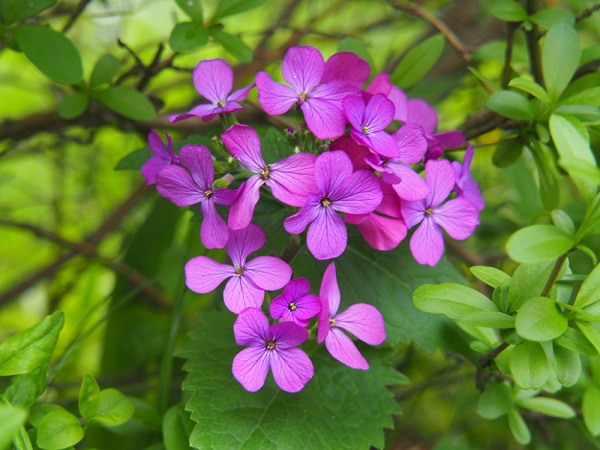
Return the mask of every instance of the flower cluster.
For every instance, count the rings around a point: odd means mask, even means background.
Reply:
[[[266,244],[265,232],[252,221],[264,184],[274,199],[298,210],[284,220],[283,226],[289,234],[300,235],[306,230],[306,247],[317,260],[330,260],[344,254],[348,240],[347,225],[355,225],[367,242],[376,250],[393,250],[406,236],[408,230],[414,227],[409,246],[418,263],[436,265],[444,251],[442,228],[454,239],[467,239],[477,226],[479,212],[484,205],[478,186],[469,174],[474,149],[468,145],[463,164],[442,159],[444,148],[464,145],[464,137],[457,131],[436,133],[438,119],[435,110],[421,99],[410,99],[383,73],[374,77],[365,89],[370,73],[369,65],[353,53],[337,53],[326,61],[317,49],[306,46],[289,48],[282,65],[283,85],[265,72],[257,73],[254,84],[233,92],[233,70],[221,59],[200,62],[192,75],[197,92],[210,102],[169,118],[173,122],[196,116],[207,121],[220,114],[227,129],[216,139],[214,152],[204,145],[185,145],[175,157],[168,134],[166,147],[153,130],[148,138],[153,155],[141,170],[149,185],[155,183],[159,193],[179,206],[199,205],[203,216],[200,237],[205,248],[225,248],[232,264],[227,264],[199,255],[185,265],[186,285],[196,293],[210,293],[228,279],[222,295],[226,307],[238,316],[234,326],[235,341],[245,347],[233,360],[233,375],[249,392],[262,388],[270,368],[279,387],[290,392],[299,392],[315,373],[310,359],[298,346],[308,339],[315,328],[317,343],[323,343],[333,357],[352,368],[367,370],[369,365],[345,331],[369,345],[380,345],[386,338],[383,318],[375,307],[360,302],[339,313],[340,297],[334,261],[327,266],[318,296],[310,293],[310,285],[304,277],[292,278],[293,270],[288,263],[274,256],[262,255],[249,258]],[[295,106],[304,119],[298,127],[287,130],[288,138],[294,140],[295,151],[279,161],[264,161],[259,133],[248,125],[238,124],[233,116],[255,85],[258,91],[258,101],[268,115],[282,115]],[[263,312],[265,292],[284,290],[274,298]],[[215,166],[219,168],[220,179],[215,180]],[[215,165],[217,155],[226,160]],[[218,211],[216,204],[230,209]],[[272,325],[265,313],[270,312]]]

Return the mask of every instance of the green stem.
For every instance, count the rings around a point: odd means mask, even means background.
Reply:
[[[547,282],[540,294],[541,297],[547,297],[549,294],[554,284],[555,283],[562,268],[569,255],[570,251],[558,257],[550,274]]]

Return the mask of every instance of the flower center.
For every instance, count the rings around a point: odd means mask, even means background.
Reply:
[[[299,98],[300,98],[301,101],[306,101],[308,98],[308,93],[306,91],[302,91]]]
[[[269,179],[270,171],[270,166],[267,166],[266,168],[259,171],[259,174],[261,178],[265,181],[266,181]]]
[[[208,198],[212,196],[213,195],[213,191],[211,189],[207,189],[204,193],[205,197]]]
[[[329,207],[331,203],[332,203],[330,199],[326,198],[323,198],[320,203],[324,207]]]
[[[336,323],[335,319],[331,317],[329,317],[329,323],[331,324],[329,325],[333,327]]]
[[[266,344],[266,349],[269,350],[274,350],[276,347],[276,343],[273,341],[268,341]]]
[[[426,208],[424,212],[427,217],[431,216],[432,214],[433,216],[434,210],[430,208]]]
[[[291,311],[295,311],[297,308],[297,306],[295,302],[290,302],[288,305],[288,309]]]
[[[235,268],[236,274],[235,272],[234,276],[239,277],[243,274],[244,270],[243,268],[239,266],[235,266]]]
[[[222,100],[220,100],[217,103],[217,105],[219,108],[223,108],[225,106],[226,102]]]
[[[361,128],[363,135],[365,135],[369,133],[369,128],[366,126],[362,126]]]

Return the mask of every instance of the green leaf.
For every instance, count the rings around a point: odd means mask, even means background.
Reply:
[[[523,389],[539,389],[547,382],[549,375],[548,363],[545,352],[539,342],[526,341],[515,346],[510,355],[509,362],[510,370],[514,378],[515,383]]]
[[[186,406],[196,424],[189,443],[196,448],[243,448],[248,449],[305,448],[308,442],[321,448],[352,449],[384,446],[383,428],[393,426],[392,415],[400,413],[398,404],[385,386],[406,383],[406,378],[383,362],[387,351],[360,348],[371,367],[368,371],[352,370],[337,362],[320,346],[316,352],[311,352],[311,358],[315,367],[315,374],[302,391],[292,395],[280,390],[269,374],[265,386],[256,393],[246,392],[231,374],[231,366],[234,356],[243,349],[234,343],[232,328],[235,317],[227,312],[206,312],[199,317],[201,324],[192,331],[189,340],[179,353],[188,360],[183,368],[188,372],[183,388],[191,394]]]
[[[291,235],[285,231],[283,224],[283,220],[295,212],[290,208],[284,206],[278,201],[263,194],[256,206],[253,217],[253,222],[261,227],[269,238],[261,251],[268,254],[272,253],[280,258],[288,248],[292,239]],[[223,220],[227,221],[226,216]]]
[[[513,0],[491,0],[491,7],[490,11],[492,15],[502,20],[512,22],[520,22],[527,19],[527,11],[522,5]]]
[[[0,376],[8,376],[32,372],[47,362],[55,348],[59,333],[62,328],[64,321],[64,314],[61,312],[57,312],[52,315],[48,316],[36,325],[6,340],[0,344]]]
[[[512,407],[513,401],[513,397],[511,387],[505,383],[491,383],[486,385],[485,389],[479,398],[477,404],[477,413],[485,419],[492,420],[507,414]]]
[[[574,247],[575,243],[574,239],[568,235],[562,230],[553,225],[532,225],[519,230],[510,237],[506,245],[506,250],[509,256],[517,262],[530,264],[537,263],[554,259],[566,253]]]
[[[510,286],[511,278],[510,276],[501,270],[492,267],[484,266],[474,266],[469,269],[472,274],[480,280],[489,286],[495,288],[502,285]]]
[[[467,314],[455,319],[479,327],[496,328],[503,329],[514,328],[515,324],[515,318],[502,312],[484,311],[480,311]]]
[[[18,22],[33,16],[46,9],[56,4],[56,0],[0,0],[0,15],[4,24],[8,25],[15,22]]]
[[[121,159],[116,165],[114,170],[118,171],[125,170],[132,170],[139,171],[143,165],[153,154],[148,145],[130,153]]]
[[[44,391],[46,387],[46,378],[47,364],[43,364],[37,369],[30,373],[16,375],[11,378],[11,382],[4,392],[4,395],[11,404],[22,406],[28,408],[34,405],[37,399]]]
[[[492,294],[492,300],[494,304],[498,307],[501,312],[507,312],[509,303],[508,301],[509,293],[509,287],[505,285],[501,285],[495,288]]]
[[[76,118],[80,116],[86,111],[89,104],[89,98],[87,94],[83,92],[77,92],[72,94],[65,97],[61,102],[58,107],[58,114],[63,118],[68,120]]]
[[[89,419],[89,423],[97,424],[102,426],[109,427],[120,425],[128,421],[132,416],[134,412],[134,405],[120,392],[113,388],[103,389],[99,394],[98,407],[93,416]]]
[[[574,28],[568,25],[561,23],[551,28],[546,35],[542,44],[542,70],[547,91],[551,99],[556,101],[567,86],[573,75],[578,65],[581,53],[579,38]]]
[[[95,94],[95,99],[117,113],[129,118],[140,121],[148,121],[156,118],[156,112],[154,106],[146,96],[139,92],[131,88],[122,86],[114,86]]]
[[[56,410],[44,416],[37,427],[37,438],[36,443],[41,449],[48,450],[58,450],[67,448],[76,444],[82,440],[84,436],[84,431],[77,417],[65,410]]]
[[[279,161],[293,154],[293,149],[286,137],[282,132],[272,127],[268,127],[265,133],[261,135],[261,147],[264,160],[269,164]]]
[[[522,95],[513,91],[502,91],[498,92],[494,92],[488,99],[485,106],[492,111],[511,119],[516,120],[533,120],[535,117],[535,112],[530,102]]]
[[[600,436],[600,408],[597,406],[600,405],[600,389],[595,386],[591,385],[586,388],[583,396],[582,405],[582,410],[584,422],[589,432],[594,436]]]
[[[94,67],[90,79],[90,87],[94,89],[105,84],[109,84],[118,72],[120,64],[119,60],[114,56],[110,54],[105,54],[99,58]]]
[[[574,303],[573,306],[584,309],[591,314],[600,314],[600,265],[597,265],[586,278],[580,288]]]
[[[166,450],[190,450],[189,439],[194,427],[194,424],[190,418],[189,413],[185,411],[183,404],[177,404],[168,409],[165,414],[162,423],[163,439]]]
[[[371,53],[367,47],[362,40],[352,37],[346,37],[340,41],[337,48],[338,52],[350,52],[354,53],[361,58],[367,62],[371,68],[375,67],[373,59]]]
[[[553,348],[555,368],[558,381],[564,386],[569,387],[574,385],[580,378],[582,369],[580,357],[578,353],[566,349],[556,344]]]
[[[593,325],[589,323],[579,320],[576,321],[578,327],[587,339],[592,345],[599,354],[600,352],[600,331]]]
[[[587,89],[577,93],[563,100],[561,100],[560,105],[581,105],[596,106],[600,106],[600,87],[596,87]]]
[[[426,284],[419,287],[414,291],[413,298],[413,302],[416,308],[422,311],[438,314],[444,314],[453,319],[459,319],[468,314],[484,311],[489,311],[498,312],[497,306],[489,299],[479,292],[469,287],[452,283],[444,283],[437,285]]]
[[[518,89],[531,95],[546,103],[550,103],[551,102],[550,98],[544,88],[535,82],[527,79],[521,78],[514,78],[509,82],[508,86]]]
[[[211,22],[215,22],[223,18],[241,13],[258,7],[265,3],[268,0],[221,0],[217,7],[217,8]]]
[[[558,160],[558,165],[570,174],[577,174],[577,177],[583,182],[589,183],[591,185],[600,185],[600,170],[598,167],[590,165],[590,163],[581,159],[576,158],[562,159],[562,158]]]
[[[569,327],[563,335],[554,340],[554,344],[558,345],[574,352],[591,356],[597,356],[599,352],[596,349],[590,342],[582,332]]]
[[[10,448],[12,442],[16,437],[27,416],[27,411],[24,409],[2,404],[0,404],[0,450],[5,450]]]
[[[186,15],[196,22],[203,23],[203,15],[202,6],[199,0],[176,0],[177,5],[183,10]]]
[[[79,395],[78,405],[81,416],[88,423],[94,415],[97,413],[100,401],[100,389],[94,377],[88,373],[86,373],[82,382]]]
[[[568,214],[563,211],[559,209],[555,209],[551,211],[551,217],[554,224],[557,227],[565,233],[570,236],[575,236],[575,228],[574,224],[572,220],[568,215]]]
[[[544,287],[551,272],[554,262],[531,264],[523,264],[519,265],[513,274],[509,290],[508,305],[508,313],[511,313],[519,309],[522,304],[528,299],[539,295]]]
[[[211,29],[211,35],[223,46],[224,50],[242,62],[249,63],[253,60],[253,54],[251,49],[238,37],[215,28],[216,29]]]
[[[202,23],[194,22],[184,22],[176,25],[173,29],[170,36],[169,43],[173,51],[179,52],[183,53],[193,51],[207,44],[209,36],[208,30]]]
[[[393,83],[404,89],[412,86],[418,82],[428,73],[438,60],[443,51],[445,42],[443,34],[437,34],[427,39],[409,51],[402,59],[393,73],[391,78]]]
[[[81,58],[77,49],[71,41],[65,35],[50,28],[32,25],[23,25],[12,30],[20,48],[27,57],[42,73],[55,82],[67,84],[77,84],[83,80],[83,68]]]
[[[530,16],[529,15],[529,20],[544,29],[549,29],[561,23],[572,27],[575,23],[575,15],[570,10],[563,8],[549,8],[547,9],[543,9]]]
[[[502,142],[498,144],[492,156],[492,161],[495,166],[500,168],[504,168],[509,166],[516,162],[521,156],[523,152],[523,143],[517,142]]]
[[[516,315],[515,320],[515,327],[520,336],[528,340],[540,342],[555,339],[564,333],[568,326],[568,317],[561,313],[555,300],[545,297],[534,297],[529,299],[521,306]]]
[[[531,435],[526,423],[521,415],[517,410],[513,408],[508,413],[508,421],[511,432],[517,442],[523,445],[527,445],[531,439]]]
[[[577,416],[572,407],[561,401],[556,399],[545,397],[531,397],[523,399],[517,401],[517,403],[520,407],[539,412],[548,416],[567,419]]]

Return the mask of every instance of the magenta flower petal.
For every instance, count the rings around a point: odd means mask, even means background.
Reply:
[[[243,229],[230,231],[230,237],[226,247],[227,252],[235,266],[242,267],[245,265],[246,259],[250,254],[258,250],[264,246],[266,239],[264,231],[258,225],[252,224]]]
[[[179,152],[179,162],[188,169],[192,177],[198,186],[203,190],[212,189],[212,183],[214,179],[214,168],[210,151],[205,145],[186,145]]]
[[[369,213],[365,219],[357,223],[357,227],[363,237],[374,249],[382,251],[388,251],[396,248],[405,237],[407,233],[407,229],[406,225],[402,219],[386,217],[373,213]],[[345,219],[347,223],[351,223],[353,216],[349,214],[345,214]]]
[[[301,234],[309,224],[316,219],[319,213],[320,207],[319,199],[314,200],[315,195],[314,194],[308,202],[295,214],[289,217],[284,220],[284,227],[287,232],[291,234]]]
[[[187,112],[182,114],[172,115],[169,117],[169,121],[173,123],[193,117],[198,117],[207,122],[213,119],[218,113],[224,112],[222,108],[215,107],[213,104],[202,104],[197,106],[196,106]],[[233,112],[233,111],[242,109],[242,107],[237,104],[237,108],[232,109],[227,112]]]
[[[392,85],[390,79],[389,74],[385,73],[380,73],[373,78],[370,83],[366,90],[367,93],[374,95],[380,93],[388,96],[392,88]]]
[[[314,368],[308,356],[301,350],[297,348],[290,348],[283,352],[277,352],[272,355],[271,361],[271,367],[275,381],[282,390],[293,393],[300,391],[314,375]]]
[[[264,290],[257,287],[244,275],[240,276],[232,276],[227,283],[223,292],[223,299],[226,307],[233,313],[238,314],[246,308],[260,308],[264,300]]]
[[[349,178],[352,174],[352,164],[348,156],[342,151],[331,151],[319,155],[315,163],[315,176],[317,187],[320,193],[334,197],[338,197],[344,192]]]
[[[386,166],[390,171],[400,179],[400,182],[392,185],[400,198],[407,201],[415,201],[423,199],[428,195],[430,191],[429,188],[421,176],[420,176],[409,167],[402,164],[390,163]]]
[[[291,267],[285,262],[278,258],[270,256],[258,256],[244,265],[244,277],[247,277],[253,284],[262,289],[272,291],[283,288],[291,279],[292,271]]]
[[[159,172],[156,180],[157,190],[160,195],[171,201],[178,206],[189,206],[203,201],[205,197],[204,192],[193,180],[188,171],[181,166],[171,165],[163,169]]]
[[[228,97],[228,103],[231,102],[237,102],[242,101],[246,99],[250,91],[254,88],[254,84],[247,86],[239,89],[231,93]]]
[[[230,228],[236,230],[242,229],[246,227],[251,223],[255,207],[259,200],[260,196],[260,187],[264,184],[264,180],[258,175],[253,175],[241,184],[238,190],[238,195],[230,210],[228,218],[228,223]]]
[[[325,65],[323,56],[316,48],[308,46],[298,46],[291,48],[287,51],[282,64],[282,73],[283,77],[299,94],[303,92],[308,93],[311,89],[319,84],[323,75]]]
[[[474,152],[473,146],[469,145],[465,153],[462,167],[457,161],[452,163],[457,176],[457,190],[458,196],[467,200],[473,204],[478,210],[482,210],[485,206],[485,203],[478,185],[471,177],[470,172],[470,168]]]
[[[402,215],[405,221],[408,228],[411,228],[419,223],[424,219],[425,215],[425,210],[427,206],[426,200],[417,200],[419,201],[409,202],[407,201],[402,203]]]
[[[403,164],[415,164],[421,161],[424,157],[427,150],[427,140],[426,140],[423,128],[417,124],[406,124],[393,135],[397,143],[400,155],[399,157]]]
[[[295,324],[288,322],[280,322],[270,326],[270,339],[274,340],[277,344],[277,349],[287,349],[295,347],[305,342],[308,338],[308,331],[304,328],[300,327]]]
[[[369,365],[365,358],[361,355],[356,346],[349,337],[340,330],[334,327],[329,332],[325,340],[326,348],[333,357],[344,364],[352,368],[362,370],[369,370]]]
[[[256,347],[252,346],[244,349],[234,357],[232,368],[232,372],[237,381],[249,392],[255,392],[261,389],[265,382],[270,366],[270,360],[268,356],[266,348],[262,347]]]
[[[320,98],[311,98],[306,101],[302,102],[301,106],[306,122],[308,128],[318,139],[333,139],[342,135],[345,130],[345,118],[340,106],[328,99]]]
[[[440,226],[445,229],[448,234],[453,238],[459,240],[465,239],[471,235],[476,227],[479,223],[478,218],[478,212],[475,206],[470,202],[463,198],[457,198],[447,202],[435,210],[434,214],[436,223]]]
[[[261,146],[258,134],[253,128],[245,125],[235,124],[221,135],[222,140],[232,156],[238,159],[242,165],[251,171],[257,173],[264,169],[266,166],[261,153]]]
[[[269,322],[266,316],[259,309],[253,308],[249,308],[242,311],[234,323],[234,334],[236,343],[241,346],[252,345],[260,346],[262,342],[268,340],[269,336]]]
[[[227,62],[221,59],[214,59],[201,61],[193,71],[193,83],[198,93],[208,100],[215,104],[219,102],[225,103],[233,85],[233,71]]]
[[[410,248],[415,260],[421,264],[426,264],[432,266],[436,265],[439,261],[443,253],[444,246],[442,233],[435,221],[430,217],[426,217],[421,224],[415,231],[410,241]]]
[[[334,208],[339,211],[355,214],[365,214],[374,211],[379,205],[383,199],[383,195],[378,178],[373,172],[365,170],[360,170],[352,173],[343,191],[337,195],[341,196],[333,201]]]
[[[156,184],[156,177],[159,171],[174,163],[177,164],[177,158],[174,154],[172,147],[172,141],[170,136],[166,132],[165,135],[167,142],[167,146],[165,146],[159,135],[155,130],[151,130],[148,136],[149,147],[154,155],[145,162],[141,169],[142,174],[146,180],[148,185]]]
[[[351,135],[357,142],[370,148],[374,152],[382,157],[397,158],[400,156],[398,145],[395,139],[385,131],[377,131],[366,134],[360,133],[357,129],[351,130]]]
[[[324,72],[321,81],[323,84],[331,81],[339,81],[347,83],[360,89],[368,79],[370,74],[370,68],[368,63],[354,53],[350,52],[341,52],[335,54],[329,58],[325,64]]]
[[[373,155],[367,147],[359,144],[349,136],[341,136],[341,137],[332,142],[330,146],[330,150],[342,150],[350,157],[352,164],[353,170],[369,169],[369,165],[365,160],[366,157],[370,155],[376,157],[376,155]]]
[[[368,127],[369,132],[381,131],[390,124],[393,119],[395,111],[395,107],[391,101],[387,99],[385,95],[381,94],[375,94],[368,102],[365,109],[364,116],[365,123],[362,125]]]
[[[349,123],[352,125],[353,129],[358,130],[359,134],[364,123],[364,119],[366,107],[365,101],[359,96],[352,95],[346,97],[343,101],[343,106],[346,117]]]
[[[335,316],[339,308],[341,296],[337,280],[335,263],[331,262],[327,267],[322,280],[319,296],[324,304],[321,312],[328,316]],[[318,342],[321,343],[323,340],[319,334]]]
[[[307,235],[307,246],[315,258],[320,260],[324,260],[338,257],[344,252],[347,242],[347,232],[346,227],[342,219],[338,216],[333,208],[328,207],[324,207],[319,213],[309,227]]]
[[[305,278],[298,278],[291,281],[286,285],[282,294],[274,298],[270,305],[270,313],[273,318],[281,318],[285,321],[291,321],[296,323],[301,326],[307,326],[310,319],[319,313],[321,309],[321,300],[315,295],[309,293],[310,289],[310,285]]]
[[[465,136],[461,132],[457,131],[449,131],[447,132],[443,132],[434,134],[433,136],[438,142],[438,143],[444,147],[452,148],[461,146],[465,141]]]
[[[373,306],[368,304],[360,303],[352,305],[335,316],[336,325],[350,332],[357,338],[370,345],[378,345],[384,342],[386,338],[386,334],[382,314]]]
[[[298,153],[290,156],[282,160],[272,164],[269,177],[265,184],[270,187],[275,198],[289,205],[300,207],[305,205],[309,193],[316,192],[316,184],[314,175],[316,156],[308,153]]]
[[[455,186],[456,180],[456,174],[450,162],[446,160],[431,160],[427,162],[425,172],[426,173],[425,182],[428,186],[430,190],[429,203],[428,201],[430,207],[435,209],[446,199]]]
[[[235,274],[235,270],[233,266],[219,263],[210,258],[203,256],[197,256],[188,261],[185,267],[186,284],[192,291],[203,294],[211,292],[219,286],[221,282]]]
[[[273,81],[267,73],[263,72],[259,72],[255,78],[256,85],[258,89],[258,100],[263,109],[270,115],[278,115],[283,114],[289,110],[293,105],[299,101],[299,94],[293,89],[288,86]]]
[[[394,120],[397,120],[403,123],[407,123],[407,104],[408,100],[406,94],[399,88],[395,86],[392,86],[390,91],[387,95],[388,99],[393,103],[395,107],[395,111]]]
[[[229,237],[229,229],[227,225],[220,215],[216,211],[214,203],[208,199],[201,203],[201,211],[203,215],[203,220],[201,226],[201,240],[204,246],[209,249],[218,248],[224,248]]]
[[[412,123],[416,123],[420,125],[424,128],[426,134],[430,135],[434,133],[437,127],[438,121],[436,110],[423,100],[417,98],[408,100],[406,105],[407,111],[407,122]]]

